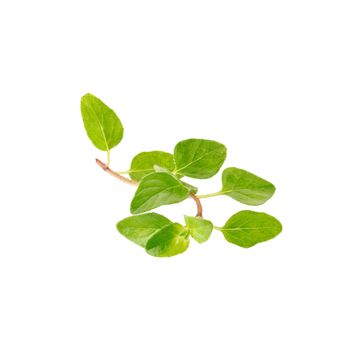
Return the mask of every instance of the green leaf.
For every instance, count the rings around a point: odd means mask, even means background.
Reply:
[[[156,172],[164,172],[172,175],[179,179],[181,177],[174,174],[169,170],[155,165],[154,168]],[[196,194],[198,192],[198,188],[194,186],[183,181],[180,182],[189,189],[190,193],[192,193]]]
[[[218,172],[226,158],[226,147],[220,143],[215,141],[199,139],[190,139],[179,142],[175,147],[174,156],[176,167],[175,172],[177,174],[194,178],[203,179],[209,178],[213,176]]]
[[[242,203],[249,205],[260,205],[264,203],[271,198],[275,191],[275,186],[271,183],[249,172],[242,169],[232,167],[224,170],[222,177],[223,188],[221,193],[229,196]]]
[[[95,96],[91,94],[86,94],[81,99],[81,111],[85,128],[89,138],[97,148],[104,151],[108,151],[120,143],[123,136],[124,129],[116,113]]]
[[[148,240],[156,233],[167,226],[171,225],[173,223],[168,219],[160,214],[154,213],[141,214],[143,215],[131,216],[126,218],[122,220],[117,223],[117,228],[120,233],[128,239],[141,246],[145,247]]]
[[[147,253],[153,256],[160,257],[168,257],[176,255],[184,252],[188,248],[189,244],[188,233],[183,226],[177,223],[174,223],[168,226],[167,226],[152,236],[149,240],[146,245],[146,249]]]
[[[265,213],[257,212],[247,210],[245,211],[241,211],[233,215],[220,230],[223,234],[226,240],[239,246],[246,248],[252,247],[257,244],[271,239],[278,235],[282,230],[282,224],[275,218]]]
[[[174,170],[175,166],[173,155],[169,153],[160,151],[151,151],[149,152],[143,152],[136,155],[133,159],[131,163],[129,174],[132,179],[136,181],[140,181],[143,177],[151,173],[154,173],[155,171],[154,167],[156,166],[172,171]]]
[[[189,196],[190,190],[179,180],[172,175],[165,173],[153,173],[148,175],[147,175],[142,179],[131,203],[130,209],[132,214],[137,214],[145,212],[163,205],[181,202]]]
[[[185,216],[186,227],[189,229],[191,235],[198,243],[202,243],[208,240],[212,232],[213,228],[213,224],[208,220],[199,217]]]
[[[166,168],[158,166],[159,165],[154,165],[153,168],[154,168],[154,172],[164,172],[170,174],[174,175],[173,174],[172,171]]]
[[[190,193],[196,194],[198,192],[198,188],[194,186],[183,181],[180,182],[189,189]]]

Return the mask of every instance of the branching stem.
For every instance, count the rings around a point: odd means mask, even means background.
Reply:
[[[125,183],[132,185],[137,185],[137,182],[133,180],[129,179],[110,169],[109,166],[98,159],[96,159],[96,161],[97,165],[101,167],[101,168],[112,176],[116,178]]]
[[[137,186],[138,182],[127,178],[123,176],[118,172],[111,170],[108,165],[104,163],[98,159],[96,159],[96,161],[97,165],[103,169],[104,171],[108,173],[112,176],[127,184]],[[191,193],[190,196],[195,202],[197,207],[197,212],[196,216],[199,217],[203,217],[203,210],[202,205],[200,200],[195,194]]]

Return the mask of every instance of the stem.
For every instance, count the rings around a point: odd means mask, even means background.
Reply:
[[[97,159],[96,160],[97,165],[101,167],[101,168],[112,176],[120,180],[125,183],[132,185],[137,185],[137,182],[133,180],[127,178],[121,175],[117,172],[111,170],[108,165]]]
[[[226,192],[219,191],[217,192],[212,193],[208,194],[200,195],[196,196],[199,198],[206,198],[218,196]]]
[[[106,166],[109,167],[110,163],[110,149],[107,149],[107,161]]]
[[[217,226],[213,226],[214,229],[221,231],[222,228]]]
[[[197,206],[197,212],[196,216],[202,218],[203,216],[203,210],[202,205],[200,200],[195,194],[191,193],[190,195],[191,197],[195,202]]]
[[[97,165],[103,169],[104,171],[108,173],[112,176],[127,184],[137,186],[138,182],[127,178],[123,176],[118,172],[114,171],[109,168],[108,163],[106,164],[101,161],[97,158],[96,161]],[[202,218],[203,216],[203,210],[201,202],[198,195],[197,197],[195,194],[191,193],[190,196],[195,202],[197,207],[197,212],[196,216]]]

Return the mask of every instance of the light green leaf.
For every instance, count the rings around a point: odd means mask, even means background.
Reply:
[[[191,235],[198,243],[202,243],[208,240],[212,232],[213,228],[213,224],[208,220],[199,217],[185,216],[186,227],[189,229]]]
[[[108,151],[120,143],[123,136],[124,129],[116,113],[95,96],[91,94],[86,94],[81,99],[81,111],[85,128],[89,138],[97,148],[104,151]]]
[[[154,165],[153,168],[154,168],[154,172],[164,172],[169,174],[173,174],[171,170],[170,172],[170,170],[163,167],[157,166],[159,165]]]
[[[156,233],[165,227],[170,225],[173,223],[165,217],[159,214],[155,213],[149,213],[145,214],[132,216],[126,218],[122,220],[117,223],[117,228],[120,233],[128,239],[141,246],[145,247],[148,240]]]
[[[183,226],[177,223],[172,224],[162,229],[151,237],[148,241],[146,245],[146,249],[147,253],[153,256],[160,257],[168,257],[183,253],[187,249],[189,245],[188,233]]]
[[[149,174],[155,172],[154,166],[166,169],[170,171],[174,171],[175,165],[173,155],[169,153],[161,151],[152,151],[148,152],[143,152],[136,155],[133,159],[131,163],[129,174],[132,179],[136,181],[140,181],[144,176]]]
[[[145,176],[141,181],[130,206],[131,213],[136,214],[142,213],[163,205],[181,202],[189,196],[190,190],[179,180],[172,175],[165,173],[153,173]]]
[[[194,186],[183,181],[180,182],[189,189],[190,193],[196,194],[198,192],[198,188]]]
[[[222,177],[223,188],[221,193],[229,196],[242,203],[249,205],[260,205],[264,203],[271,198],[275,191],[275,186],[271,183],[249,172],[242,169],[232,167],[224,170]]]
[[[175,173],[177,174],[194,178],[205,179],[214,176],[219,170],[226,158],[226,147],[220,143],[215,141],[199,139],[189,139],[180,142],[175,146],[174,155],[176,166]]]
[[[156,172],[164,172],[172,175],[179,179],[181,177],[174,174],[169,170],[155,165],[154,168]],[[198,192],[198,188],[194,186],[183,181],[180,182],[189,189],[190,193],[192,193],[196,194]]]
[[[271,239],[278,235],[282,230],[282,224],[275,218],[265,213],[257,212],[247,210],[245,211],[241,211],[233,215],[220,230],[223,234],[226,240],[239,246],[246,248],[252,247],[257,244]]]

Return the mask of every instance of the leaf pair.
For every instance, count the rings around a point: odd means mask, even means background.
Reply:
[[[190,241],[189,237],[191,236],[200,243],[207,241],[213,229],[213,224],[209,221],[201,218],[185,216],[186,225],[185,227],[177,223],[174,223],[162,215],[154,213],[145,214],[128,217],[117,223],[117,228],[120,233],[127,238],[145,249],[148,254],[158,257],[170,257],[184,252],[188,248]]]
[[[141,215],[133,216],[123,219],[117,224],[117,228],[120,233],[130,240],[144,248],[148,254],[158,257],[167,257],[176,255],[184,252],[189,247],[189,232],[182,225],[172,222],[162,215],[154,213],[148,213]]]
[[[159,151],[143,152],[135,156],[131,163],[129,174],[132,179],[140,182],[139,186],[131,203],[130,209],[132,214],[137,214],[145,212],[163,205],[177,203],[182,201],[188,197],[191,192],[194,193],[198,190],[193,186],[178,179],[183,176],[187,176],[195,178],[205,178],[213,176],[218,172],[226,157],[226,148],[221,144],[212,140],[189,139],[179,142],[175,147],[173,157],[170,153]]]
[[[148,254],[159,257],[170,257],[184,252],[188,248],[190,241],[188,236],[192,236],[197,242],[202,243],[208,240],[213,230],[213,225],[210,221],[196,217],[185,216],[186,227],[172,222],[164,216],[154,213],[147,213],[126,218],[122,220],[117,224],[117,228],[120,233],[130,240],[144,248]],[[237,213],[230,217],[226,224],[221,228],[215,228],[222,232],[226,240],[241,247],[248,248],[260,243],[271,239],[278,235],[282,229],[281,223],[277,219],[267,214],[246,210]]]
[[[205,179],[214,176],[220,169],[226,157],[226,147],[220,143],[211,140],[197,139],[188,139],[178,143],[175,147],[174,151],[174,155],[166,152],[158,151],[143,152],[136,155],[132,160],[129,172],[130,177],[134,180],[139,181],[145,176],[154,172],[156,167],[164,168],[173,173],[180,178],[184,176],[201,179]]]

